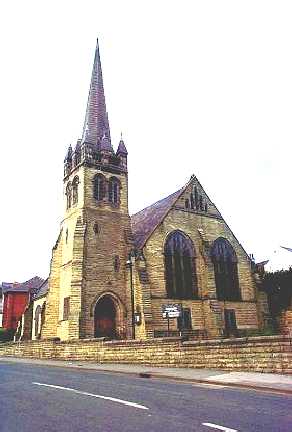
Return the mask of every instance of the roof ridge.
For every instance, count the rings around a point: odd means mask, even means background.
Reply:
[[[161,200],[156,201],[153,203],[149,205],[135,213],[130,216],[131,218],[148,209],[156,204],[160,203],[161,201],[166,200],[166,199],[171,197],[171,196],[176,194],[182,190],[183,188],[179,189],[177,191],[170,194],[165,197],[160,199]]]

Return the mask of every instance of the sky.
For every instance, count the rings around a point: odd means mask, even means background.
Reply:
[[[0,281],[24,281],[35,275],[48,277],[52,248],[56,241],[63,214],[62,196],[63,162],[68,145],[81,137],[96,41],[99,37],[105,92],[113,145],[117,147],[121,131],[129,153],[129,206],[131,214],[179,189],[195,174],[247,252],[253,253],[256,261],[271,259],[275,268],[287,267],[292,261],[292,253],[280,249],[280,245],[292,247],[291,217],[292,67],[291,47],[292,35],[292,5],[290,1],[158,0],[55,1],[12,0],[0,3],[0,65],[1,213]]]

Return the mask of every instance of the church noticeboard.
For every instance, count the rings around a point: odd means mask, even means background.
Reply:
[[[162,312],[163,318],[177,318],[181,316],[182,312],[182,308],[180,304],[165,304],[163,305],[162,306]]]

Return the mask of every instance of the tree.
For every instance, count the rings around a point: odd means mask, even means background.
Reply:
[[[271,314],[273,321],[274,326],[277,328],[278,326],[278,319],[282,311],[292,308],[292,267],[290,267],[289,270],[282,270],[274,272],[269,272],[264,275],[263,282],[263,288],[267,294]]]

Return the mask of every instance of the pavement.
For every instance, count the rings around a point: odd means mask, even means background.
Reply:
[[[215,369],[170,368],[164,367],[152,367],[135,364],[118,364],[98,363],[86,361],[43,360],[37,359],[9,357],[0,357],[0,361],[8,361],[18,363],[27,363],[31,365],[36,365],[69,368],[107,372],[111,373],[126,374],[143,378],[164,379],[217,385],[246,388],[251,388],[256,390],[269,391],[288,394],[292,395],[292,375],[288,375],[273,373],[239,372],[231,372]]]

